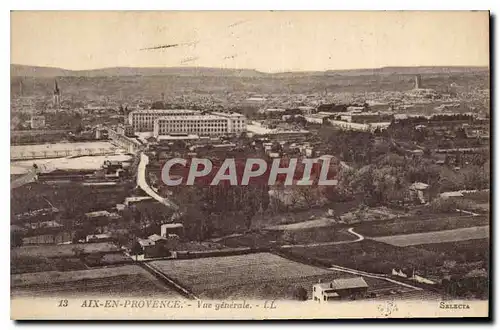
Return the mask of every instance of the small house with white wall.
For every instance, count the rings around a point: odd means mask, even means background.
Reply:
[[[352,278],[342,278],[336,279],[331,282],[327,283],[318,283],[313,285],[313,300],[317,302],[325,302],[338,300],[345,299],[350,299],[361,298],[365,296],[367,292],[368,286],[366,282],[363,277],[354,277]]]

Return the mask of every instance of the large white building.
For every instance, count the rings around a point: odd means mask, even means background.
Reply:
[[[147,110],[138,110],[130,112],[128,119],[129,123],[133,128],[135,132],[149,132],[153,131],[154,125],[155,120],[161,117],[172,116],[193,116],[198,115],[202,112],[196,110],[174,109],[151,109]]]
[[[214,112],[210,114],[217,116],[227,118],[228,122],[227,127],[228,130],[227,133],[233,134],[241,134],[241,133],[246,131],[247,129],[247,123],[246,118],[244,115],[237,113],[230,113]]]
[[[233,116],[229,114],[205,114],[207,115],[183,116],[171,116],[158,118],[154,123],[153,135],[157,138],[165,135],[174,134],[195,134],[201,136],[218,136],[228,134],[237,134],[246,131],[246,120],[244,116]]]

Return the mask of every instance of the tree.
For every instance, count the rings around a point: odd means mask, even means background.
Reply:
[[[295,240],[295,236],[293,232],[294,231],[284,231],[282,235],[282,240],[288,243],[293,244],[294,244]]]
[[[152,109],[164,109],[166,108],[164,103],[161,101],[156,101],[152,103],[151,108]]]
[[[103,258],[103,254],[99,253],[91,253],[93,254],[89,254],[85,259],[85,261],[88,265],[93,266],[100,266]]]
[[[139,242],[135,241],[132,245],[131,249],[130,254],[135,256],[137,262],[138,256],[139,255],[144,253],[143,249]]]
[[[80,257],[83,255],[84,251],[84,249],[80,247],[73,247],[72,250],[73,254],[74,252],[75,257],[79,258]]]
[[[296,195],[301,203],[305,204],[306,207],[311,207],[318,202],[317,190],[318,189],[311,186],[298,186],[294,188],[293,194]]]
[[[83,125],[81,124],[83,123],[78,123],[75,128],[75,133],[77,134],[81,133],[84,129]]]
[[[23,234],[19,231],[11,231],[11,247],[19,247],[23,245]]]
[[[306,289],[301,286],[295,289],[294,295],[295,299],[299,300],[300,301],[306,301],[308,298],[308,293]]]
[[[82,229],[79,229],[75,231],[72,241],[74,242],[72,243],[77,243],[81,240],[85,240],[87,235],[87,231],[86,231]]]

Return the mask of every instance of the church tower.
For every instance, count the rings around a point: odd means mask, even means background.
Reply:
[[[61,95],[60,90],[57,83],[57,80],[55,80],[55,82],[53,94],[53,104],[54,108],[55,108],[59,109],[61,104]]]

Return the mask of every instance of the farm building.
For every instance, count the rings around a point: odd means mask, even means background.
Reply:
[[[110,234],[105,233],[103,234],[95,234],[87,235],[86,238],[86,242],[91,243],[103,242],[107,242],[112,240],[112,238]]]
[[[429,199],[429,193],[428,191],[429,185],[425,183],[419,182],[414,182],[409,188],[411,198],[414,199],[419,200],[417,201],[421,204],[425,204],[427,202],[425,201]]]
[[[118,214],[109,212],[109,211],[104,210],[102,211],[97,211],[85,213],[85,218],[88,220],[92,220],[111,219],[116,219],[120,218]]]
[[[141,247],[145,258],[153,257],[155,256],[156,248],[155,244],[152,240],[148,239],[144,239],[138,238],[137,240]]]
[[[179,223],[169,223],[167,224],[162,224],[161,227],[161,236],[164,237],[169,237],[169,235],[176,235],[180,237],[183,235],[184,229],[183,224]]]
[[[137,240],[141,247],[145,258],[152,258],[156,257],[167,256],[171,254],[166,247],[167,240],[163,237],[156,234],[154,234],[145,239],[139,239]]]
[[[351,278],[342,278],[336,279],[329,283],[320,283],[313,285],[313,301],[323,302],[342,299],[347,298],[361,298],[365,296],[368,289],[368,285],[365,280],[361,277],[355,277]]]
[[[152,197],[148,196],[136,196],[132,197],[126,197],[124,202],[123,204],[127,207],[138,204],[144,202],[153,201]]]

